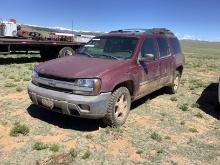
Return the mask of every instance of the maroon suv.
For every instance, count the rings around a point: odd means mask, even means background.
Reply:
[[[149,29],[145,30],[131,29],[129,30],[120,30],[111,32],[94,38],[78,51],[76,55],[52,60],[38,65],[33,71],[32,82],[28,88],[29,95],[33,103],[64,114],[88,118],[102,118],[105,123],[111,126],[119,126],[125,123],[129,113],[131,102],[165,86],[169,93],[177,93],[185,59],[178,40],[172,32],[166,29]]]

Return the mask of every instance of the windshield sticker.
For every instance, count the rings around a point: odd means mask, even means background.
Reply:
[[[95,47],[95,45],[85,45],[85,47]]]
[[[91,40],[97,41],[101,41],[100,40],[99,38],[95,38]]]

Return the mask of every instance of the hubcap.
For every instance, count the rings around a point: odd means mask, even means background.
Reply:
[[[125,115],[128,108],[128,100],[126,96],[127,95],[122,94],[117,101],[115,105],[115,115],[118,119],[122,119]]]
[[[178,89],[179,83],[179,76],[176,76],[175,80],[174,81],[174,90],[176,91]]]

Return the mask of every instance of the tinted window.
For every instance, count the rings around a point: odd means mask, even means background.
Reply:
[[[166,39],[164,38],[157,38],[157,40],[159,48],[160,53],[160,57],[164,57],[169,55],[170,54],[168,44]]]
[[[182,53],[181,47],[179,42],[177,38],[172,38],[170,41],[170,43],[173,49],[173,53],[175,54],[179,54]]]
[[[146,54],[153,54],[154,55],[154,59],[155,59],[157,55],[157,51],[154,44],[154,40],[151,38],[149,38],[145,40],[141,49],[141,56],[144,57],[145,57]]]

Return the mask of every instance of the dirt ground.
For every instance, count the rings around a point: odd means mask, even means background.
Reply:
[[[90,120],[77,118],[56,113],[36,106],[32,104],[27,94],[27,86],[31,79],[32,68],[41,61],[38,55],[32,56],[23,55],[9,56],[0,55],[0,164],[31,164],[36,164],[48,165],[57,164],[163,164],[168,165],[205,164],[220,165],[220,108],[217,100],[218,82],[220,70],[220,43],[192,42],[182,42],[183,48],[186,58],[186,63],[179,91],[177,94],[173,95],[166,94],[163,88],[133,103],[131,112],[125,125],[120,128],[113,128],[105,127],[100,120]],[[17,124],[23,124],[27,126],[30,131],[26,134],[18,134],[18,136],[11,136],[10,132]],[[39,142],[45,146],[39,148]]]

